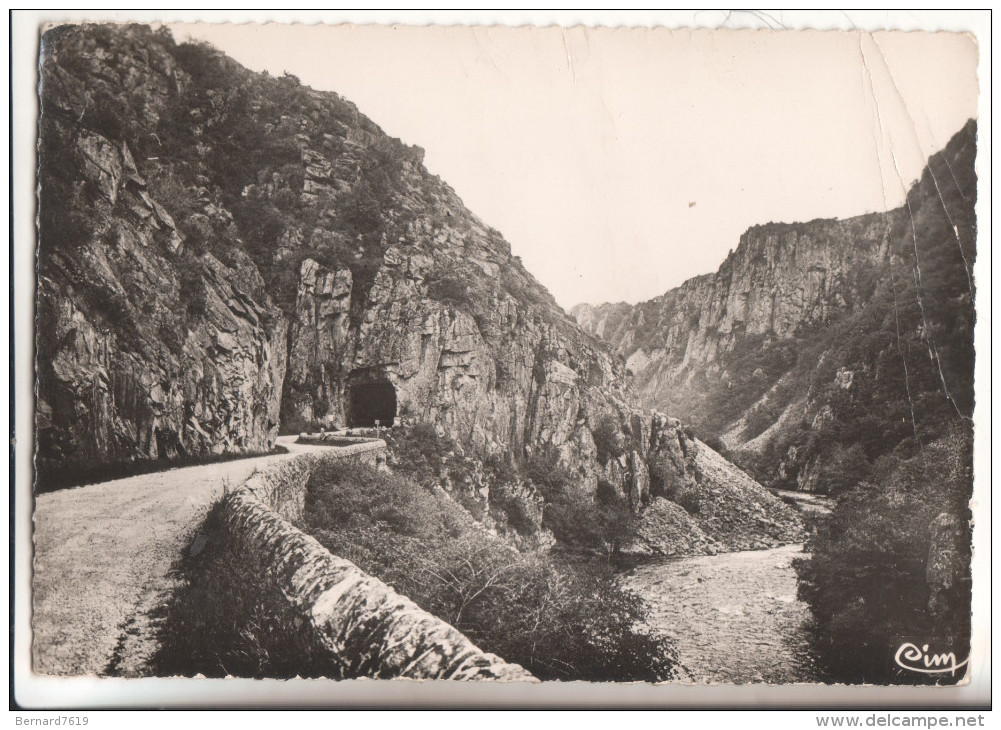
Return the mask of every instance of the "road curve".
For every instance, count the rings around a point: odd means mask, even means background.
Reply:
[[[34,526],[32,657],[34,673],[46,675],[97,675],[142,676],[156,646],[152,610],[163,604],[176,583],[169,572],[191,535],[226,485],[234,486],[246,480],[254,470],[305,452],[332,448],[295,444],[295,436],[278,438],[290,453],[177,469],[125,478],[36,496]]]

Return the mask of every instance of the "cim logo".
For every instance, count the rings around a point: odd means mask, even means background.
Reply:
[[[954,677],[957,669],[966,665],[969,660],[969,656],[959,663],[953,651],[936,654],[929,653],[929,645],[925,644],[921,647],[909,642],[904,642],[897,650],[894,658],[897,665],[907,670],[925,674],[936,674],[949,673]]]

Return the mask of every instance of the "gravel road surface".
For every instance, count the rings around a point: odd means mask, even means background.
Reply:
[[[227,484],[234,486],[247,479],[254,470],[296,454],[332,447],[296,445],[294,436],[278,438],[289,454],[264,456],[214,464],[175,469],[38,495],[34,515],[32,650],[34,672],[46,675],[94,675],[143,676],[155,648],[155,619],[149,614],[164,603],[174,584],[170,571],[194,530]]]

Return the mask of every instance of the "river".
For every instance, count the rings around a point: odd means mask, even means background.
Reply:
[[[650,610],[647,621],[649,627],[670,637],[685,669],[681,672],[681,681],[742,684],[754,682],[787,683],[818,681],[808,644],[805,626],[810,616],[807,607],[797,597],[797,580],[792,564],[793,559],[804,555],[802,545],[791,545],[768,550],[739,552],[700,557],[659,559],[634,566],[623,573],[623,584],[647,600]]]

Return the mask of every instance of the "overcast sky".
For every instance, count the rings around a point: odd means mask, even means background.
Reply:
[[[171,26],[178,41],[191,37],[207,40],[251,69],[293,73],[311,87],[340,92],[388,133],[426,149],[425,165],[451,185],[475,214],[502,232],[528,267],[567,309],[578,302],[639,301],[654,297],[690,277],[715,270],[746,228],[757,223],[847,216],[897,207],[924,164],[977,111],[977,49],[973,38],[960,34],[731,31],[685,31],[632,29],[238,25]]]

